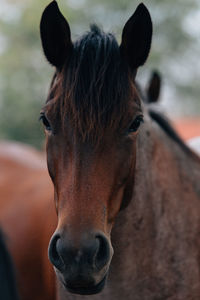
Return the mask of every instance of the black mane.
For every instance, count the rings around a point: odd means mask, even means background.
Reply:
[[[194,156],[195,154],[185,143],[172,126],[169,122],[162,114],[155,111],[151,109],[149,109],[149,114],[154,121],[164,130],[169,137],[173,140],[187,153]]]

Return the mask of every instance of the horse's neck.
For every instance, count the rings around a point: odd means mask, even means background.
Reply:
[[[136,232],[142,229],[148,228],[148,234],[157,234],[162,228],[161,223],[165,221],[164,229],[168,230],[169,223],[174,226],[179,225],[175,229],[183,228],[191,217],[192,225],[189,227],[192,229],[194,223],[199,221],[200,209],[200,161],[188,153],[179,145],[174,141],[155,123],[149,120],[142,129],[138,137],[136,160],[136,167],[132,201],[127,208],[119,214],[118,223],[122,219],[126,223],[132,226],[132,231],[134,227]]]
[[[136,166],[134,190],[132,202],[130,206],[130,210],[136,210],[142,214],[146,213],[148,217],[150,210],[154,221],[157,221],[164,216],[166,213],[169,219],[171,215],[176,219],[175,213],[177,208],[177,213],[181,211],[181,206],[188,206],[190,202],[195,206],[195,201],[200,202],[200,161],[179,145],[162,130],[157,124],[150,120],[149,120],[140,133],[138,137],[136,160]],[[172,210],[171,213],[166,209]]]
[[[153,295],[161,295],[163,299],[175,289],[177,284],[184,285],[192,287],[192,289],[198,288],[199,273],[199,243],[198,234],[199,230],[200,200],[200,164],[188,156],[188,154],[173,141],[155,124],[151,125],[147,124],[143,128],[138,138],[136,168],[136,173],[133,197],[128,207],[119,214],[113,233],[113,245],[115,250],[115,254],[113,259],[112,276],[117,280],[118,274],[125,274],[130,277],[135,288],[136,295],[138,292],[138,299],[154,299]],[[180,291],[181,299],[185,299],[190,291],[186,289],[185,291]],[[152,294],[148,291],[148,287],[152,287]]]

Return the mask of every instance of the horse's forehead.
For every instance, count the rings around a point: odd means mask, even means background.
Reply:
[[[97,109],[97,115],[91,109],[90,111],[86,109],[81,107],[81,100],[78,108],[73,106],[69,106],[64,100],[63,103],[58,95],[52,100],[48,102],[46,106],[47,112],[53,122],[62,132],[66,136],[74,142],[81,141],[81,143],[90,143],[93,147],[94,143],[96,146],[100,143],[106,143],[110,141],[110,145],[115,143],[118,139],[124,132],[133,120],[137,113],[142,112],[141,102],[137,92],[133,84],[132,86],[134,87],[132,96],[129,100],[125,99],[124,104],[122,103],[119,104],[119,109],[113,106],[113,110],[107,111],[105,114],[105,118],[107,118],[107,124],[104,124],[103,111]]]

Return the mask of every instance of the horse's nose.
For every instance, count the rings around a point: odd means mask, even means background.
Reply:
[[[104,266],[108,264],[111,258],[111,247],[109,242],[105,235],[102,233],[91,234],[84,238],[79,243],[78,247],[69,239],[63,237],[56,233],[52,237],[49,246],[49,258],[51,262],[59,271],[75,275],[85,270],[92,272],[97,272],[101,270]]]

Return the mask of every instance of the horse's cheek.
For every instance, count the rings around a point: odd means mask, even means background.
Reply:
[[[124,189],[122,188],[121,187],[118,191],[112,198],[108,204],[108,224],[113,224],[118,213],[120,209],[122,200],[123,198]]]

